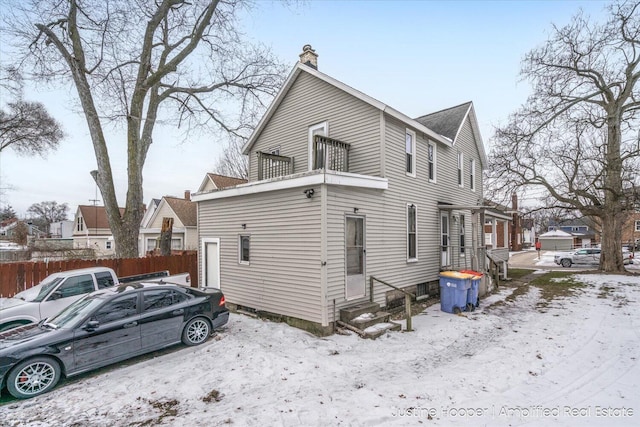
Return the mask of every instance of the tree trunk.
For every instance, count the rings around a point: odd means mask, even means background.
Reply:
[[[164,217],[162,223],[161,233],[160,238],[160,254],[163,256],[167,256],[171,255],[172,230],[173,224],[173,218],[169,217]]]
[[[621,232],[623,224],[622,185],[622,161],[620,153],[621,147],[620,114],[617,110],[609,115],[607,122],[608,131],[607,136],[607,148],[604,175],[604,203],[602,221],[602,235],[600,269],[606,272],[625,272],[622,255],[622,239]]]

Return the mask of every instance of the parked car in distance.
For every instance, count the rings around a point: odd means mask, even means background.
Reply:
[[[27,325],[0,333],[0,390],[6,387],[11,395],[17,398],[30,398],[49,391],[56,385],[62,376],[69,377],[182,342],[187,345],[196,345],[204,343],[214,330],[228,323],[229,314],[222,292],[216,289],[199,290],[175,284],[142,282],[122,285],[93,292],[68,306],[51,319],[44,319],[37,324]]]
[[[37,285],[18,293],[11,298],[0,298],[0,331],[6,330],[23,325],[38,322],[44,318],[51,317],[59,312],[64,308],[85,295],[93,291],[114,286],[123,283],[129,283],[139,281],[155,281],[159,280],[186,285],[190,284],[190,276],[188,272],[170,276],[168,271],[161,271],[118,278],[113,269],[106,267],[93,267],[89,268],[70,270],[54,273],[48,276]]]
[[[557,253],[554,257],[554,261],[555,263],[564,267],[570,267],[574,264],[579,265],[585,265],[600,264],[601,248],[583,248],[575,251],[562,253]],[[623,264],[633,264],[633,257],[623,248]]]

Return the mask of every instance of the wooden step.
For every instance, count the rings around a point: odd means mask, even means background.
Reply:
[[[365,313],[375,313],[380,311],[380,305],[375,303],[369,302],[365,302],[349,307],[340,310],[340,319],[344,322],[349,322]]]
[[[389,321],[390,313],[382,311],[379,311],[375,313],[364,313],[357,317],[350,320],[348,323],[362,330],[363,330],[369,327],[381,323],[385,323]]]
[[[362,337],[369,339],[375,339],[387,333],[387,331],[401,331],[401,324],[393,322],[386,322],[384,323],[379,323],[364,329]]]

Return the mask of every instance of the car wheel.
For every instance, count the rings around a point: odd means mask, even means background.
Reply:
[[[211,332],[211,327],[209,322],[205,318],[197,317],[192,319],[186,324],[182,334],[182,340],[184,344],[192,346],[201,344],[208,338]]]
[[[50,391],[58,382],[61,375],[61,371],[59,363],[54,359],[47,357],[38,357],[21,362],[15,366],[9,374],[7,378],[7,387],[10,394],[16,398],[24,399],[33,397]]]
[[[572,263],[571,260],[567,259],[562,259],[561,261],[561,265],[566,268],[571,267]]]

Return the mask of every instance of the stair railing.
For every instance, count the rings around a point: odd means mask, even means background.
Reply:
[[[403,289],[397,287],[377,278],[371,276],[369,277],[370,295],[370,301],[374,303],[374,282],[376,281],[382,284],[401,292],[405,295],[405,313],[407,322],[405,331],[413,331],[412,326],[412,318],[411,307],[412,299],[416,299],[415,295]]]

